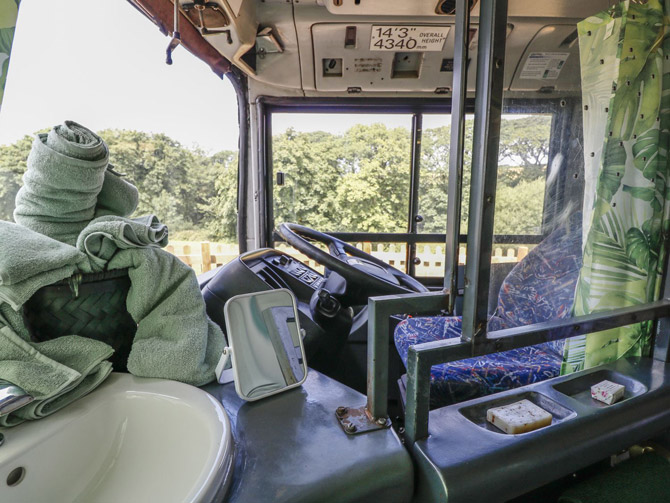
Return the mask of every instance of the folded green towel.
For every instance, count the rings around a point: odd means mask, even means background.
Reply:
[[[220,328],[206,316],[204,299],[200,293],[195,271],[168,252],[155,248],[118,250],[107,266],[110,270],[127,268],[131,283],[126,303],[129,312],[138,325],[127,365],[128,371],[137,376],[173,379],[197,386],[213,381],[215,368],[225,345],[225,339]]]
[[[122,178],[122,175],[116,172],[110,164],[105,172],[104,182],[101,190],[98,196],[95,214],[96,217],[108,215],[127,217],[133,213],[139,204],[139,194],[136,187]]]
[[[111,371],[111,364],[105,361],[113,352],[110,346],[99,341],[75,336],[67,336],[40,343],[31,343],[26,341],[15,332],[4,317],[0,316],[0,377],[20,387],[36,399],[9,415],[0,417],[0,426],[13,426],[29,419],[36,419],[52,413],[91,391],[101,383]]]
[[[123,249],[143,247],[165,247],[168,242],[168,227],[161,223],[154,214],[133,219],[111,216],[106,216],[95,219],[82,231],[77,240],[77,248],[89,256],[94,267],[98,270],[103,270],[106,264],[119,249]]]
[[[17,310],[39,289],[47,285],[69,277],[75,272],[88,264],[89,260],[85,254],[75,248],[16,224],[8,222],[0,222],[0,302],[5,302]]]
[[[98,136],[75,123],[67,122],[65,126],[58,126],[47,134],[37,134],[27,161],[28,168],[23,178],[24,184],[17,194],[14,218],[17,223],[35,231],[74,246],[78,235],[94,217],[97,199],[102,187],[108,163],[108,153],[106,145]]]
[[[15,285],[42,273],[67,266],[75,266],[80,263],[87,260],[86,255],[77,249],[21,226],[10,222],[0,221],[0,285]]]

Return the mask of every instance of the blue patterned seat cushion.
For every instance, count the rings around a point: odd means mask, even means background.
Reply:
[[[512,269],[501,285],[497,307],[493,316],[489,319],[488,330],[493,331],[523,325],[564,318],[570,315],[577,280],[582,263],[581,236],[581,213],[576,213],[557,228]],[[524,348],[437,365],[431,368],[431,406],[435,407],[450,404],[548,379],[559,375],[563,356],[564,340],[559,340]],[[409,317],[397,325],[394,336],[397,349],[403,362],[407,366],[407,353],[411,345],[457,337],[461,335],[461,317],[439,317]]]

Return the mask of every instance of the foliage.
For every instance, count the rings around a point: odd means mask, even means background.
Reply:
[[[407,228],[409,197],[411,144],[408,129],[388,128],[384,124],[354,125],[341,135],[324,132],[300,132],[290,129],[274,137],[272,147],[274,173],[283,172],[285,183],[280,186],[273,182],[274,222],[291,221],[326,231],[405,232]],[[98,132],[109,145],[111,163],[139,188],[140,196],[138,214],[153,213],[170,226],[172,236],[235,241],[237,218],[237,152],[224,151],[209,155],[197,149],[189,149],[165,135],[128,130],[106,130]],[[550,119],[540,116],[503,121],[503,137],[511,140],[501,146],[501,161],[496,206],[496,233],[537,234],[541,221]],[[446,225],[450,127],[423,130],[419,199],[420,213],[424,218],[419,232],[443,233]],[[15,195],[20,185],[32,139],[27,136],[12,145],[0,147],[0,219],[11,219]],[[472,121],[467,121],[462,221],[463,233],[467,224],[472,135]],[[528,145],[517,138],[533,130],[533,156],[526,152]]]

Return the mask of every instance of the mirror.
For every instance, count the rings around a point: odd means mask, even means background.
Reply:
[[[229,346],[225,350],[217,369],[217,377],[220,383],[229,382],[232,375],[237,393],[243,400],[254,401],[301,385],[307,377],[307,368],[295,298],[288,289],[279,289],[235,296],[227,301],[224,307],[225,322]]]

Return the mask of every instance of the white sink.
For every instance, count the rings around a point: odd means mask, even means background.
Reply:
[[[207,393],[194,387],[173,381],[137,378],[131,375],[113,373],[97,390],[49,417],[0,431],[4,436],[4,444],[0,446],[0,503],[119,502],[206,502],[222,496],[230,481],[233,457],[233,443],[229,419],[221,405]]]

